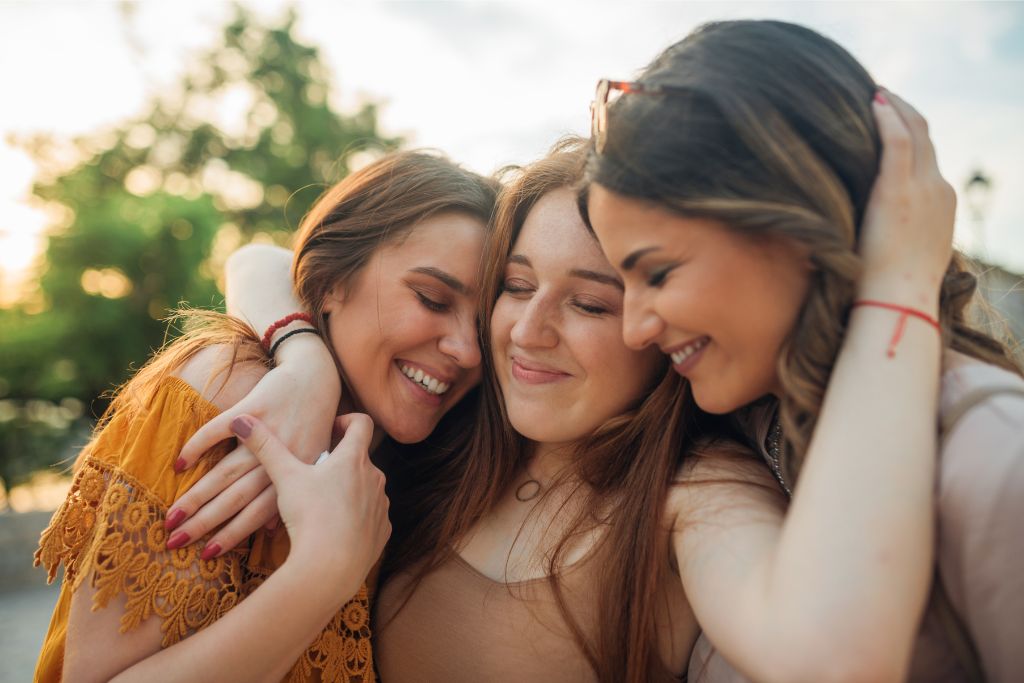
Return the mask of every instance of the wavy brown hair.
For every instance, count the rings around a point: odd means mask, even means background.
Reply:
[[[733,21],[707,24],[663,52],[640,74],[641,83],[673,88],[664,94],[625,95],[609,105],[606,145],[601,154],[591,154],[587,179],[624,196],[653,201],[683,216],[717,220],[738,233],[760,239],[783,239],[807,249],[813,268],[808,294],[778,358],[778,372],[784,391],[779,412],[786,440],[783,464],[790,483],[797,477],[845,330],[861,265],[856,249],[861,223],[880,160],[880,140],[870,105],[878,86],[862,66],[838,44],[802,26],[775,21]],[[940,293],[940,318],[944,346],[1000,367],[1021,372],[1000,340],[968,324],[969,308],[977,282],[958,253],[948,267]]]
[[[612,682],[670,679],[656,646],[655,616],[664,597],[656,590],[670,569],[668,530],[663,523],[667,496],[688,446],[685,435],[702,431],[693,421],[716,418],[684,409],[690,395],[680,376],[666,369],[626,413],[614,417],[574,446],[573,495],[583,502],[548,561],[548,580],[565,620],[600,680]],[[391,500],[398,520],[382,574],[413,569],[406,599],[422,578],[448,560],[460,540],[495,506],[527,464],[533,452],[533,443],[517,433],[509,422],[490,353],[485,353],[478,420],[465,448],[455,452],[419,453],[415,463],[401,468],[416,483]],[[506,262],[528,214],[540,198],[554,190],[578,185],[583,176],[587,148],[584,139],[563,139],[545,158],[516,171],[499,196],[493,231],[486,252],[480,323],[482,343],[490,339],[490,317],[501,290]],[[601,552],[612,559],[605,564],[594,593],[598,604],[596,632],[575,620],[564,599],[559,576],[570,541],[584,530],[601,526]]]
[[[497,182],[464,169],[439,154],[406,151],[392,153],[350,174],[324,193],[303,219],[294,240],[293,280],[296,294],[304,309],[311,313],[319,333],[325,334],[323,303],[328,294],[338,285],[354,279],[379,247],[401,239],[421,221],[442,211],[469,214],[489,226],[497,191]],[[224,314],[193,309],[180,311],[177,318],[184,327],[184,334],[166,346],[118,390],[98,426],[102,427],[116,411],[137,411],[145,405],[159,382],[204,348],[221,344],[232,348],[231,360],[215,374],[222,388],[239,362],[254,362],[270,367],[272,362],[260,345],[258,334],[247,325]]]

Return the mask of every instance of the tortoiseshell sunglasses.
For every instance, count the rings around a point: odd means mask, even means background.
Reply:
[[[686,92],[686,88],[679,87],[646,85],[639,82],[632,82],[603,79],[598,82],[594,99],[591,105],[591,134],[597,153],[603,153],[607,138],[607,114],[608,106],[623,94],[661,94],[675,92]]]

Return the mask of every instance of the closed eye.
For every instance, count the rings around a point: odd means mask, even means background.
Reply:
[[[669,265],[663,266],[649,273],[647,277],[647,285],[651,287],[660,287],[665,282],[667,275],[679,266],[679,264],[671,264]]]
[[[433,312],[444,312],[449,309],[449,305],[446,303],[434,300],[418,290],[413,290],[420,303],[429,310]]]

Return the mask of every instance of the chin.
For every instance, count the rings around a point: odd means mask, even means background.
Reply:
[[[708,413],[720,415],[729,413],[746,404],[731,400],[730,396],[714,391],[702,391],[696,386],[691,383],[693,397],[694,401],[700,409]]]
[[[390,438],[399,443],[404,444],[411,444],[418,443],[426,439],[432,432],[436,426],[436,423],[428,425],[416,425],[402,424],[391,427],[381,424],[383,430]]]

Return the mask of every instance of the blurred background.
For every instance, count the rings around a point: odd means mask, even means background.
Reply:
[[[958,190],[957,244],[977,259],[985,294],[1018,333],[1024,331],[1024,126],[1024,5],[1015,3],[759,3],[303,2],[8,2],[0,2],[0,402],[0,590],[21,585],[38,531],[65,493],[65,469],[105,406],[104,395],[166,340],[168,310],[182,303],[212,308],[222,306],[222,266],[228,254],[247,241],[287,243],[291,232],[318,194],[353,168],[392,148],[433,147],[482,173],[537,157],[562,133],[589,133],[588,102],[599,77],[630,78],[663,48],[707,20],[731,18],[776,18],[803,23],[837,40],[866,65],[878,81],[907,98],[928,117],[943,173]],[[13,643],[11,627],[1,620],[0,642]]]

